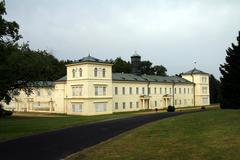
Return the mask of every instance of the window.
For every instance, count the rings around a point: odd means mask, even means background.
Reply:
[[[139,108],[139,102],[136,102],[136,108]]]
[[[97,76],[98,69],[96,68],[94,68],[94,77],[98,77]]]
[[[95,96],[105,96],[106,94],[106,86],[95,86]]]
[[[125,87],[122,87],[122,94],[125,95]]]
[[[136,87],[136,92],[137,96],[139,93],[139,89],[140,88]]]
[[[206,87],[202,87],[202,93],[207,94],[208,92],[207,93],[208,88]]]
[[[162,94],[162,88],[160,88],[160,94]]]
[[[177,90],[178,89],[174,88],[174,94],[176,94]]]
[[[202,77],[202,81],[203,83],[207,83],[207,77]]]
[[[151,88],[149,86],[148,90],[148,94],[151,94]]]
[[[130,102],[130,108],[132,108],[132,102]]]
[[[72,86],[72,96],[82,96],[82,92],[83,92],[82,86],[78,85],[79,86]]]
[[[106,73],[106,69],[104,68],[102,71],[102,76],[105,77]]]
[[[98,112],[106,112],[107,110],[107,103],[95,103],[95,111]]]
[[[186,88],[184,88],[184,94],[186,94]]]
[[[82,112],[82,103],[72,103],[72,112]]]
[[[123,109],[127,108],[126,107],[126,105],[124,101],[123,103]]]
[[[187,100],[185,98],[184,100],[184,105],[186,105],[187,104]]]
[[[129,93],[131,96],[132,92],[132,87],[129,87]]]
[[[172,88],[169,88],[169,94],[172,94]]]
[[[115,108],[117,111],[118,107],[118,103],[115,103]]]
[[[72,77],[75,78],[76,76],[76,74],[75,71],[76,73],[75,69],[72,69]]]
[[[42,105],[40,104],[42,103],[38,102],[38,106]]]
[[[179,94],[181,94],[181,88],[179,88]]]
[[[202,103],[204,104],[208,104],[208,99],[209,98],[205,97],[203,98],[202,99]]]
[[[179,100],[179,105],[181,105],[181,100]]]
[[[187,89],[188,95],[190,93],[190,89],[188,87]]]
[[[115,87],[115,95],[119,94],[118,93],[118,87]]]
[[[82,68],[79,68],[79,77],[82,77]]]
[[[165,94],[167,94],[167,88],[165,88]]]
[[[157,105],[157,101],[155,101],[155,108]]]
[[[51,96],[52,94],[51,90],[48,90],[48,96]]]
[[[41,93],[39,88],[37,91],[37,96],[41,96]]]
[[[142,94],[145,94],[145,88],[143,86],[142,90]]]
[[[175,105],[177,105],[177,100],[175,100]]]
[[[157,90],[158,89],[154,88],[154,94],[157,94]]]

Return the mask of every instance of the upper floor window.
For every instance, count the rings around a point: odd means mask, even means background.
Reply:
[[[118,93],[118,87],[115,87],[115,95],[119,94]]]
[[[160,88],[160,94],[162,94],[162,88]]]
[[[41,93],[39,88],[37,91],[37,96],[41,96]]]
[[[79,77],[82,77],[82,68],[79,68]]]
[[[105,96],[106,94],[106,86],[95,86],[95,96]]]
[[[145,88],[143,86],[142,90],[142,94],[145,94]]]
[[[76,76],[76,70],[74,69],[72,69],[72,77],[75,78]]]
[[[188,94],[190,93],[189,87],[187,90]]]
[[[125,87],[122,87],[122,93],[124,96],[125,92]]]
[[[48,96],[51,96],[52,94],[51,90],[48,90]]]
[[[129,87],[129,93],[131,96],[132,92],[132,87]]]
[[[154,88],[154,94],[157,94],[157,90],[158,89]]]
[[[184,94],[186,94],[186,88],[184,88]]]
[[[179,94],[181,94],[181,88],[179,88]]]
[[[72,96],[82,96],[82,94],[83,90],[81,85],[76,85],[78,86],[72,86]]]
[[[105,77],[106,75],[106,71],[105,67],[102,71],[102,76]]]
[[[171,93],[168,94],[172,94],[172,88],[169,88],[169,92]]]
[[[148,90],[148,94],[151,94],[151,88],[149,86]]]
[[[202,77],[202,82],[205,83],[207,82],[207,77]]]
[[[177,90],[178,89],[174,88],[174,94],[176,94]]]
[[[97,76],[98,69],[96,68],[94,68],[94,77],[98,77]]]
[[[136,87],[136,92],[137,96],[139,93],[139,89],[140,88]]]
[[[167,88],[165,88],[165,94],[167,94]]]

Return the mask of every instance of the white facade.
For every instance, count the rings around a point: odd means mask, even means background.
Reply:
[[[182,77],[169,77],[127,74],[121,73],[112,73],[112,65],[92,57],[89,56],[84,58],[78,63],[67,65],[67,75],[64,77],[58,80],[52,85],[36,88],[34,89],[33,93],[29,96],[22,92],[19,96],[15,97],[9,105],[5,105],[5,108],[17,111],[46,112],[71,114],[84,115],[89,115],[110,114],[114,112],[136,111],[146,109],[163,109],[170,105],[174,105],[176,108],[183,107],[209,105],[209,78],[208,74],[195,69],[185,73]]]

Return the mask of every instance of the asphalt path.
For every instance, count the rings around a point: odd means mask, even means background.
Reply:
[[[8,141],[0,143],[0,159],[3,160],[31,160],[59,160],[71,154],[97,144],[108,139],[118,135],[124,132],[143,125],[150,122],[170,117],[179,115],[184,114],[190,112],[173,112],[171,113],[168,112],[164,113],[158,113],[143,115],[127,118],[118,119],[90,124],[77,126],[72,127],[44,133],[36,135],[29,136]]]

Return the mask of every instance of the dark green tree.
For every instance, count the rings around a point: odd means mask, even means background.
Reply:
[[[141,67],[140,65],[141,74],[153,75],[154,73],[154,71],[152,67],[152,62],[148,61],[141,61]]]
[[[120,57],[119,57],[114,60],[112,68],[112,72],[117,73],[122,73],[120,72],[129,73],[131,72],[131,66],[130,62],[125,61]]]
[[[231,108],[240,109],[240,82],[239,84],[240,76],[240,31],[238,36],[237,39],[238,44],[236,45],[232,43],[232,48],[228,48],[226,52],[227,54],[226,59],[225,57],[226,62],[224,64],[220,65],[220,71],[222,75],[221,79],[220,77],[221,83],[221,100],[220,104],[221,108]]]
[[[155,75],[166,76],[167,74],[166,75],[167,70],[164,66],[160,65],[156,65],[152,68]]]
[[[211,74],[209,77],[209,81],[210,93],[210,103],[212,104],[221,102],[220,101],[220,81],[218,80]]]

